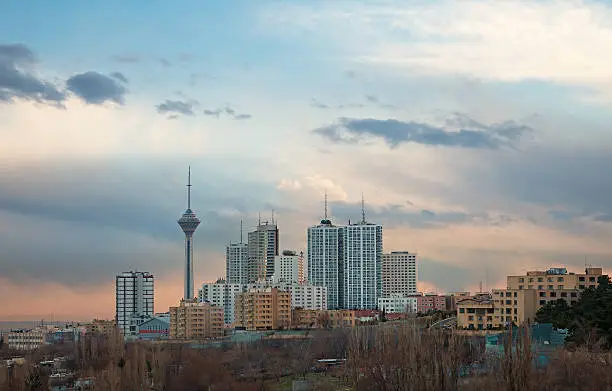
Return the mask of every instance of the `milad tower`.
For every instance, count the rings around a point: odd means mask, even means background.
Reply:
[[[191,199],[190,195],[191,191],[191,185],[190,181],[191,171],[189,166],[187,190],[187,209],[178,221],[178,223],[185,235],[185,270],[184,293],[184,299],[189,300],[193,299],[194,286],[193,273],[193,234],[200,223],[200,221],[191,209],[190,203]]]

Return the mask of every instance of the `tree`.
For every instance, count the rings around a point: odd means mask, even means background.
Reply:
[[[380,318],[380,322],[386,322],[387,320],[386,315],[386,311],[384,307],[383,310],[381,312]]]
[[[554,327],[565,329],[570,327],[574,320],[575,315],[573,310],[564,299],[559,299],[555,301],[551,301],[546,304],[537,312],[535,320],[540,323],[551,323]]]

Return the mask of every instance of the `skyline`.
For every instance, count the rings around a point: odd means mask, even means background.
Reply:
[[[184,248],[176,222],[177,209],[184,204],[184,167],[194,166],[194,202],[201,222],[195,237],[195,287],[225,274],[225,245],[240,238],[240,219],[248,232],[256,225],[258,212],[273,210],[279,226],[281,249],[306,249],[306,229],[322,219],[326,191],[331,220],[339,224],[361,218],[361,193],[365,194],[368,220],[384,226],[384,252],[404,250],[419,253],[421,290],[477,290],[479,280],[491,287],[504,287],[505,275],[560,265],[578,272],[588,263],[612,270],[612,179],[604,169],[612,164],[612,110],[612,59],[602,54],[612,45],[612,5],[602,1],[485,4],[473,1],[399,2],[300,1],[289,3],[235,1],[207,4],[189,0],[176,4],[107,1],[50,5],[42,1],[6,4],[0,14],[0,203],[0,294],[14,299],[0,309],[0,320],[40,319],[53,313],[75,319],[113,316],[115,274],[136,269],[151,272],[156,276],[156,306],[163,308],[178,303],[183,282]]]

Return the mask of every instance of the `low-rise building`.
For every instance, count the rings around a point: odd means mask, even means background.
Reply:
[[[235,314],[235,326],[241,328],[248,330],[272,330],[288,328],[291,324],[291,293],[279,290],[278,288],[255,288],[236,295]]]
[[[378,298],[378,311],[385,311],[385,313],[418,313],[418,296],[409,296],[401,294],[392,294],[391,296]]]
[[[110,335],[115,332],[117,328],[115,320],[110,320],[94,319],[92,322],[84,325],[86,333],[90,334],[94,333],[95,334],[99,334]]]
[[[530,323],[534,321],[538,307],[536,299],[536,291],[532,289],[525,290],[509,289],[503,290],[499,289],[492,290],[492,298],[494,305],[494,319],[499,325],[506,326],[513,324],[518,325],[526,322]]]
[[[8,347],[15,350],[26,351],[36,350],[37,349],[46,343],[47,338],[47,334],[49,334],[50,330],[43,328],[36,328],[34,329],[25,329],[11,330],[8,335]]]
[[[158,340],[165,339],[169,338],[170,324],[170,318],[154,316],[139,325],[137,335],[139,339],[148,340]]]
[[[350,327],[354,327],[357,321],[355,310],[313,310],[297,308],[292,311],[292,326],[295,328],[327,328]]]
[[[417,312],[425,314],[431,311],[447,311],[446,302],[446,298],[445,296],[426,294],[427,295],[417,296]]]
[[[457,327],[461,329],[477,329],[482,330],[486,329],[499,328],[501,324],[499,318],[495,319],[495,308],[493,298],[489,295],[481,295],[462,299],[457,302]]]
[[[170,307],[170,326],[169,335],[171,339],[201,339],[222,337],[224,333],[223,308],[214,306],[207,302],[198,302],[195,300],[181,300],[179,306],[175,307]]]

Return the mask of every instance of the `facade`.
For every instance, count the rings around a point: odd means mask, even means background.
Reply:
[[[154,313],[154,276],[147,272],[128,271],[120,274],[116,276],[116,322],[117,326],[124,335],[128,335],[130,331],[130,324],[132,316],[152,316]]]
[[[385,313],[418,313],[418,296],[409,296],[398,294],[391,294],[391,295],[379,298],[378,299],[378,311],[385,311]]]
[[[494,303],[490,295],[481,295],[462,299],[457,302],[457,327],[461,329],[475,329],[482,330],[486,329],[497,328],[501,326],[499,319],[494,319],[495,309]]]
[[[187,198],[187,208],[181,217],[177,222],[185,235],[185,262],[184,285],[184,299],[189,300],[193,298],[194,290],[193,273],[193,235],[200,223],[200,221],[191,209],[190,204],[191,197],[190,196],[191,187],[190,178],[190,169],[189,167],[188,182],[187,187],[188,191]]]
[[[310,310],[297,308],[292,311],[292,324],[294,328],[327,328],[350,327],[354,327],[356,324],[356,316],[354,310]]]
[[[165,339],[169,338],[170,322],[169,318],[153,316],[138,326],[137,334],[139,339],[148,340],[158,340]]]
[[[529,323],[534,322],[536,314],[538,308],[536,291],[532,289],[525,290],[509,289],[504,290],[492,290],[492,297],[494,305],[494,321],[500,325],[505,326],[513,324],[518,325],[527,322]]]
[[[364,220],[357,224],[351,224],[343,228],[343,308],[350,309],[374,309],[378,306],[377,299],[382,296],[382,280],[381,276],[382,268],[382,225],[368,223]]]
[[[37,328],[33,329],[29,329],[13,330],[9,332],[7,340],[8,340],[8,347],[11,349],[23,351],[30,351],[35,350],[45,344],[49,330],[42,328]]]
[[[223,308],[214,306],[206,302],[201,303],[194,300],[181,300],[179,306],[175,307],[170,307],[170,324],[169,337],[172,339],[202,339],[223,337],[224,333]]]
[[[303,283],[304,279],[304,274],[303,265],[304,257],[303,252],[298,253],[290,250],[286,250],[280,255],[275,256],[275,262],[273,280],[274,283]]]
[[[430,311],[447,311],[446,302],[446,297],[437,295],[423,295],[421,296],[417,296],[417,312],[425,314]]]
[[[248,284],[229,284],[222,280],[220,280],[215,283],[204,283],[199,291],[198,298],[199,302],[208,302],[214,306],[220,307],[224,309],[224,324],[233,324],[234,322],[235,299],[237,294],[247,291]]]
[[[317,225],[308,228],[307,232],[308,282],[316,286],[322,286],[327,288],[327,305],[329,309],[337,309],[342,308],[343,302],[343,277],[344,273],[343,264],[343,227],[333,225],[331,221],[326,218]]]
[[[287,329],[291,324],[291,293],[281,291],[277,288],[266,288],[260,289],[256,288],[236,295],[235,314],[235,325],[246,330],[266,330]]]
[[[279,253],[279,231],[276,224],[266,222],[259,224],[254,232],[248,232],[248,252],[249,282],[256,282],[272,278],[274,271],[275,258]]]
[[[555,301],[559,299],[564,299],[571,305],[577,301],[581,291],[589,287],[596,287],[598,284],[598,279],[602,275],[602,268],[586,268],[584,274],[568,273],[566,268],[552,268],[545,271],[528,271],[524,276],[507,276],[507,289],[512,290],[528,290],[532,289],[536,291],[537,301],[537,306],[536,310],[550,301]]]
[[[204,283],[199,291],[198,298],[199,302],[210,302],[212,305],[224,308],[224,321],[226,325],[233,324],[235,320],[235,306],[237,294],[247,292],[252,289],[256,289],[277,288],[281,291],[289,292],[291,295],[291,308],[295,308],[299,307],[307,309],[327,309],[327,288],[323,287],[306,284],[290,283],[280,283],[274,284],[263,283],[241,284],[227,284],[224,280],[220,280],[215,283]]]
[[[417,254],[404,251],[398,251],[382,255],[382,296],[387,297],[395,294],[406,295],[415,294],[417,291]]]
[[[111,335],[115,331],[117,326],[115,320],[107,320],[95,319],[90,323],[84,325],[86,333],[93,333],[98,334]]]
[[[248,244],[244,243],[230,243],[226,248],[226,281],[230,284],[245,284],[249,282],[249,274],[248,251]]]

